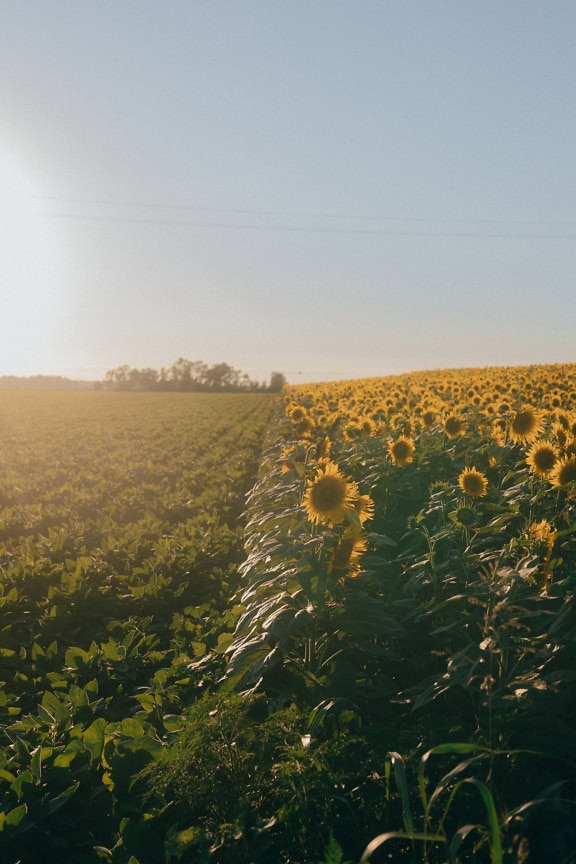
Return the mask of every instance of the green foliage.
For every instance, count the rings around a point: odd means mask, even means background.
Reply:
[[[308,719],[293,706],[270,713],[265,697],[244,696],[224,691],[205,697],[188,710],[180,734],[164,752],[160,761],[150,765],[145,774],[151,794],[147,806],[172,837],[196,827],[188,836],[187,859],[258,864],[271,861],[286,861],[301,864],[326,856],[326,862],[343,862],[342,845],[359,852],[358,839],[377,816],[383,801],[383,785],[376,772],[379,758],[365,740],[347,729],[312,736],[304,734]]]
[[[476,762],[470,764],[471,774],[452,780],[448,821],[437,830],[446,848],[453,829],[452,860],[473,860],[471,849],[486,849],[494,862],[516,853],[530,823],[532,848],[540,842],[533,815],[544,795],[548,812],[566,815],[574,805],[576,730],[571,706],[576,695],[574,576],[576,565],[576,503],[572,487],[561,489],[531,472],[520,445],[489,438],[474,408],[466,414],[466,434],[449,441],[438,427],[413,433],[413,461],[401,467],[385,456],[381,435],[343,435],[337,420],[321,415],[324,428],[297,440],[291,420],[281,423],[266,452],[261,476],[248,501],[246,585],[237,599],[244,608],[229,649],[227,680],[245,693],[265,693],[275,706],[294,703],[311,710],[311,724],[350,713],[361,726],[364,739],[373,741],[384,725],[390,743],[402,810],[383,834],[400,834],[402,854],[418,855],[408,838],[434,834],[427,822],[418,830],[411,783],[403,761],[442,746],[482,748],[490,754],[490,770],[482,777]],[[344,574],[330,568],[330,554],[342,532],[341,525],[311,524],[302,505],[305,488],[321,464],[324,434],[330,441],[330,459],[374,501],[375,513],[367,532],[369,546],[359,572]],[[473,464],[487,477],[487,495],[476,498],[464,494],[457,481],[462,470]],[[516,842],[508,831],[505,813],[524,813],[525,823],[515,823]],[[483,808],[468,842],[466,811],[474,812]],[[312,387],[298,405],[313,418]],[[559,785],[566,797],[557,802],[542,791]],[[571,834],[566,847],[576,849],[576,840]],[[538,535],[537,526],[543,525],[550,535]]]
[[[237,564],[242,558],[242,530],[238,521],[258,464],[262,436],[274,408],[273,400],[265,395],[219,396],[136,394],[126,397],[100,392],[19,392],[1,393],[0,580],[1,631],[0,658],[0,843],[2,862],[112,862],[177,860],[184,837],[158,834],[142,810],[143,787],[137,778],[180,730],[182,712],[221,678],[225,663],[224,651],[239,612],[228,600],[238,581]]]
[[[0,400],[0,613],[0,847],[5,863],[212,864],[349,864],[353,861],[406,861],[412,864],[525,864],[574,861],[576,792],[576,615],[573,592],[576,563],[576,499],[571,488],[556,488],[530,471],[520,445],[487,436],[475,403],[465,410],[466,433],[449,440],[439,425],[423,428],[414,394],[399,389],[361,425],[360,402],[349,385],[346,400],[333,399],[299,439],[292,420],[278,418],[275,398],[259,394],[5,393]],[[362,527],[368,546],[356,568],[333,562],[345,525],[309,522],[303,504],[305,488],[325,458],[329,440],[331,461],[374,502],[374,517]],[[389,457],[385,442],[401,433],[412,436],[413,460],[400,467]],[[457,478],[471,464],[487,478],[486,496],[465,496]],[[307,392],[300,406],[313,414],[313,394]],[[360,511],[353,511],[347,525],[360,528]]]

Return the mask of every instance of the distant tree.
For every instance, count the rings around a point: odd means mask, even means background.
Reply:
[[[214,365],[206,370],[205,377],[208,389],[213,390],[230,390],[239,389],[240,373],[228,364],[223,362]]]
[[[279,393],[283,389],[287,382],[285,377],[283,373],[279,372],[272,372],[270,379],[270,382],[267,389],[271,392]]]
[[[121,390],[129,389],[128,385],[131,369],[127,364],[108,371],[105,377],[104,386],[106,389]]]
[[[252,392],[257,391],[279,392],[287,381],[282,373],[274,372],[271,377],[269,385],[251,380],[248,375],[224,362],[208,366],[201,361],[193,361],[180,357],[167,369],[162,367],[160,371],[151,368],[137,369],[124,365],[108,371],[103,382],[99,382],[101,389],[133,391],[166,390],[185,392],[206,390],[219,392],[236,391]]]
[[[203,389],[205,382],[205,378],[207,367],[202,361],[192,361],[179,357],[167,371],[167,379],[171,389],[182,391],[189,391]]]
[[[142,390],[147,391],[157,389],[158,377],[158,371],[149,367],[144,369],[137,370],[135,369],[131,370],[129,378],[131,390]]]

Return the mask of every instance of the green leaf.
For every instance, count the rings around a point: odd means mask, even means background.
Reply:
[[[55,758],[53,763],[55,767],[66,768],[74,761],[79,754],[89,752],[87,745],[82,740],[74,739],[68,744],[66,746],[63,752],[59,753]]]
[[[47,812],[51,815],[65,805],[70,797],[76,792],[80,785],[80,781],[76,781],[73,784],[58,795],[48,801],[46,806]]]
[[[126,718],[121,721],[120,728],[121,733],[131,738],[141,738],[144,734],[144,730],[142,725],[138,720],[131,718]]]
[[[104,735],[107,723],[104,718],[97,718],[86,730],[83,735],[82,740],[90,752],[92,761],[96,761],[100,759],[104,744]]]
[[[165,851],[168,855],[173,856],[180,860],[183,854],[202,838],[204,832],[199,828],[193,826],[183,830],[174,832],[169,832],[164,844]]]
[[[30,764],[30,771],[34,779],[38,781],[41,779],[42,769],[42,749],[38,745],[32,753],[32,758]]]
[[[27,814],[28,808],[26,804],[22,804],[8,812],[5,819],[5,825],[12,827],[16,827],[20,824]]]
[[[397,786],[399,791],[402,804],[403,818],[405,829],[409,834],[415,832],[415,827],[410,798],[408,782],[404,764],[402,757],[396,752],[392,751],[387,754],[386,761],[386,765],[393,767]]]
[[[26,769],[17,775],[16,779],[12,783],[10,788],[15,792],[18,800],[21,800],[25,792],[27,786],[31,786],[34,785],[34,781],[31,772]]]

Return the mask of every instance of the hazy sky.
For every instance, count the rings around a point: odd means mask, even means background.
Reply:
[[[3,0],[0,23],[0,374],[54,373],[92,379],[121,364],[159,368],[182,356],[210,364],[225,361],[260,381],[278,369],[292,382],[371,376],[416,369],[576,361],[576,3],[533,0],[81,0]]]

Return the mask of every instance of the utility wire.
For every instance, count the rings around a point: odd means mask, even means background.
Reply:
[[[146,217],[137,217],[72,213],[46,214],[51,218],[85,221],[182,226],[201,228],[283,232],[330,234],[369,235],[376,236],[462,238],[568,240],[576,239],[576,233],[512,232],[490,232],[423,230],[377,229],[348,227],[271,225],[246,223],[214,222],[195,220],[175,220]]]
[[[496,225],[539,225],[569,226],[576,225],[576,220],[539,220],[484,218],[479,219],[430,217],[410,217],[391,215],[372,215],[293,211],[240,208],[226,208],[206,207],[187,204],[161,203],[151,203],[139,201],[121,201],[109,199],[89,199],[54,196],[35,196],[35,200],[103,206],[190,211],[205,213],[301,218],[315,218],[366,221],[391,221],[413,223]],[[75,217],[79,214],[70,214]]]

